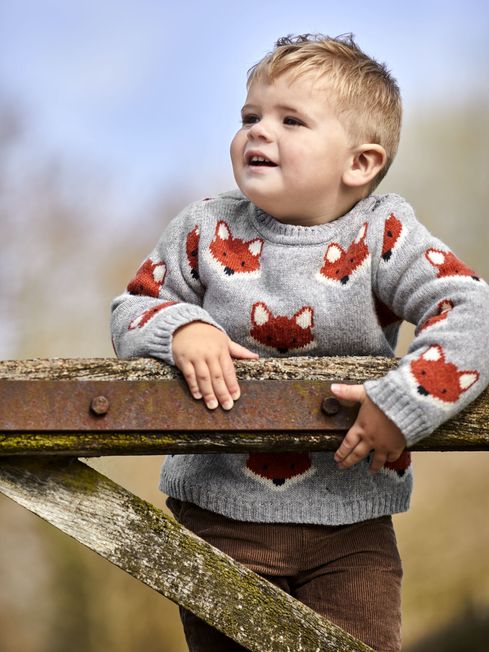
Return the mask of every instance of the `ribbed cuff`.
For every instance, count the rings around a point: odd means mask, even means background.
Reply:
[[[400,387],[389,374],[380,380],[367,381],[364,385],[365,390],[370,399],[382,410],[387,417],[397,425],[405,437],[408,447],[414,444],[429,434],[430,430],[426,415],[420,406],[409,396],[405,387]]]
[[[154,325],[148,337],[147,344],[149,355],[159,358],[172,365],[176,365],[172,353],[172,346],[173,334],[178,328],[194,321],[201,321],[213,326],[225,333],[224,329],[216,322],[212,318],[207,311],[200,307],[192,304],[177,304],[167,308],[157,316],[158,321]]]

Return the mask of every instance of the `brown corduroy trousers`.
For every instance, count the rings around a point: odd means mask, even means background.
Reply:
[[[203,509],[194,504],[169,498],[167,504],[179,522],[200,537],[276,585],[379,652],[399,652],[401,648],[401,615],[400,602],[402,569],[391,517],[387,516],[343,526],[253,523],[237,521]],[[186,610],[180,610],[189,652],[245,652],[245,649]]]

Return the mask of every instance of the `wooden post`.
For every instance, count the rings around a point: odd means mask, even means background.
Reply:
[[[386,374],[398,361],[378,358],[291,358],[236,362],[237,373],[243,388],[243,397],[231,412],[224,415],[220,410],[213,426],[206,408],[189,397],[177,371],[155,360],[41,360],[0,362],[0,420],[0,491],[43,518],[160,593],[182,605],[254,652],[363,652],[371,649],[189,532],[151,506],[72,457],[80,455],[139,454],[171,452],[278,450],[334,450],[354,415],[345,413],[341,428],[319,419],[322,394],[333,380],[357,383]],[[184,433],[170,419],[168,429],[126,432],[104,420],[108,401],[94,399],[82,409],[94,412],[89,421],[83,416],[83,433],[76,427],[58,431],[40,408],[45,424],[24,428],[19,427],[33,406],[23,404],[23,399],[43,403],[43,388],[49,388],[49,409],[56,410],[56,393],[69,397],[71,386],[83,397],[87,381],[105,383],[150,382],[164,391],[179,392],[179,400],[186,401],[182,414],[192,411],[194,421]],[[488,389],[466,409],[412,449],[417,450],[489,450],[489,393]],[[258,383],[266,397],[268,381],[284,383],[298,401],[306,398],[314,413],[308,430],[300,430],[301,418],[277,428],[277,414],[261,416],[253,406],[246,406],[246,383]],[[291,409],[289,400],[277,406],[285,411]],[[235,425],[234,421],[246,423],[246,430]],[[64,380],[76,383],[62,386]]]
[[[73,459],[38,459],[29,458],[5,459],[0,462],[0,491],[158,592],[188,609],[250,650],[257,652],[367,652],[371,649],[284,592],[200,539],[148,503],[138,498],[89,467]]]

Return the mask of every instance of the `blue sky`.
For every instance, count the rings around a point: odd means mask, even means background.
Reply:
[[[233,185],[228,156],[228,144],[239,123],[239,111],[244,98],[245,71],[272,47],[276,38],[287,33],[322,32],[334,35],[352,31],[363,49],[380,60],[386,61],[401,85],[407,113],[442,102],[456,103],[488,92],[489,32],[489,6],[484,0],[405,2],[301,0],[226,2],[221,0],[166,2],[159,0],[0,0],[0,93],[20,105],[27,116],[33,144],[64,157],[82,161],[95,172],[108,172],[127,205],[187,185],[203,195]]]

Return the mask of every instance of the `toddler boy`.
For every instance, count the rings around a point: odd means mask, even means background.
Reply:
[[[240,394],[232,359],[264,356],[393,355],[400,323],[404,318],[418,326],[408,354],[385,377],[356,386],[335,385],[336,396],[360,401],[360,413],[336,453],[220,454],[170,456],[163,467],[160,485],[174,514],[186,526],[379,651],[400,650],[400,584],[402,572],[390,515],[407,510],[413,482],[408,448],[462,409],[484,389],[489,379],[488,343],[489,293],[487,285],[417,221],[410,206],[399,195],[372,195],[396,155],[401,119],[401,102],[398,86],[385,67],[364,54],[350,37],[303,36],[284,39],[250,71],[241,127],[231,143],[231,157],[238,190],[192,204],[171,222],[162,238],[113,307],[112,333],[120,357],[153,356],[179,367],[193,396],[211,409],[231,409]],[[243,649],[187,612],[181,612],[191,652]]]

